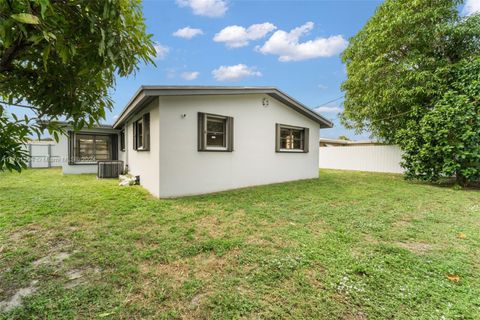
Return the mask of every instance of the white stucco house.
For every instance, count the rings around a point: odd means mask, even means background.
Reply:
[[[64,174],[97,172],[97,160],[122,160],[132,175],[139,176],[140,184],[157,197],[175,197],[208,193],[244,187],[318,177],[319,171],[319,129],[332,127],[332,123],[281,91],[272,87],[167,86],[142,86],[135,94],[112,126],[104,126],[70,133],[59,142],[68,161],[62,164]]]

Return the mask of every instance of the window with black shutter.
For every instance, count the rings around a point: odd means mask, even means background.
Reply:
[[[125,151],[125,129],[122,129],[120,132],[120,149],[121,151]]]
[[[141,151],[146,151],[150,150],[150,113],[145,114],[139,119],[133,123],[133,142],[134,150]]]

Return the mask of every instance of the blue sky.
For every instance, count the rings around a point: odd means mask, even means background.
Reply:
[[[174,1],[145,0],[143,4],[147,27],[157,45],[156,67],[152,65],[142,65],[135,76],[118,79],[116,90],[111,93],[116,107],[107,117],[107,122],[113,121],[140,85],[231,85],[276,86],[313,109],[326,102],[342,96],[340,85],[346,76],[339,54],[347,44],[348,39],[356,34],[374,12],[381,1],[259,1],[183,0]],[[337,115],[341,108],[341,99],[320,109],[321,114],[335,122],[335,128],[321,131],[323,136],[335,138],[344,134],[352,138],[368,138],[368,133],[358,137],[338,124]]]
[[[374,13],[382,0],[316,0],[304,1],[280,0],[143,0],[143,8],[148,33],[152,34],[157,48],[156,66],[142,64],[136,74],[125,78],[118,78],[116,88],[110,92],[116,106],[107,115],[105,123],[113,123],[117,116],[141,85],[227,85],[250,86],[273,86],[277,87],[334,122],[335,126],[331,129],[322,129],[321,137],[336,138],[344,134],[352,139],[369,139],[368,132],[357,135],[351,130],[347,130],[339,123],[338,113],[342,111],[342,105],[340,85],[347,77],[339,55],[348,44],[348,40],[357,33]],[[467,0],[459,9],[464,16],[480,12],[480,0]],[[12,111],[21,117],[27,112],[23,109],[13,107]]]

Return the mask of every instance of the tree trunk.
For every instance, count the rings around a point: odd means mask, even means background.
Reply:
[[[460,185],[462,187],[467,187],[468,183],[468,182],[465,176],[460,173],[461,172],[456,172],[456,184]]]

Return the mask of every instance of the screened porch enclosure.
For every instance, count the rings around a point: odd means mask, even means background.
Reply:
[[[118,134],[114,134],[82,132],[77,133],[71,132],[69,134],[69,164],[95,164],[99,161],[112,160],[118,160]]]

